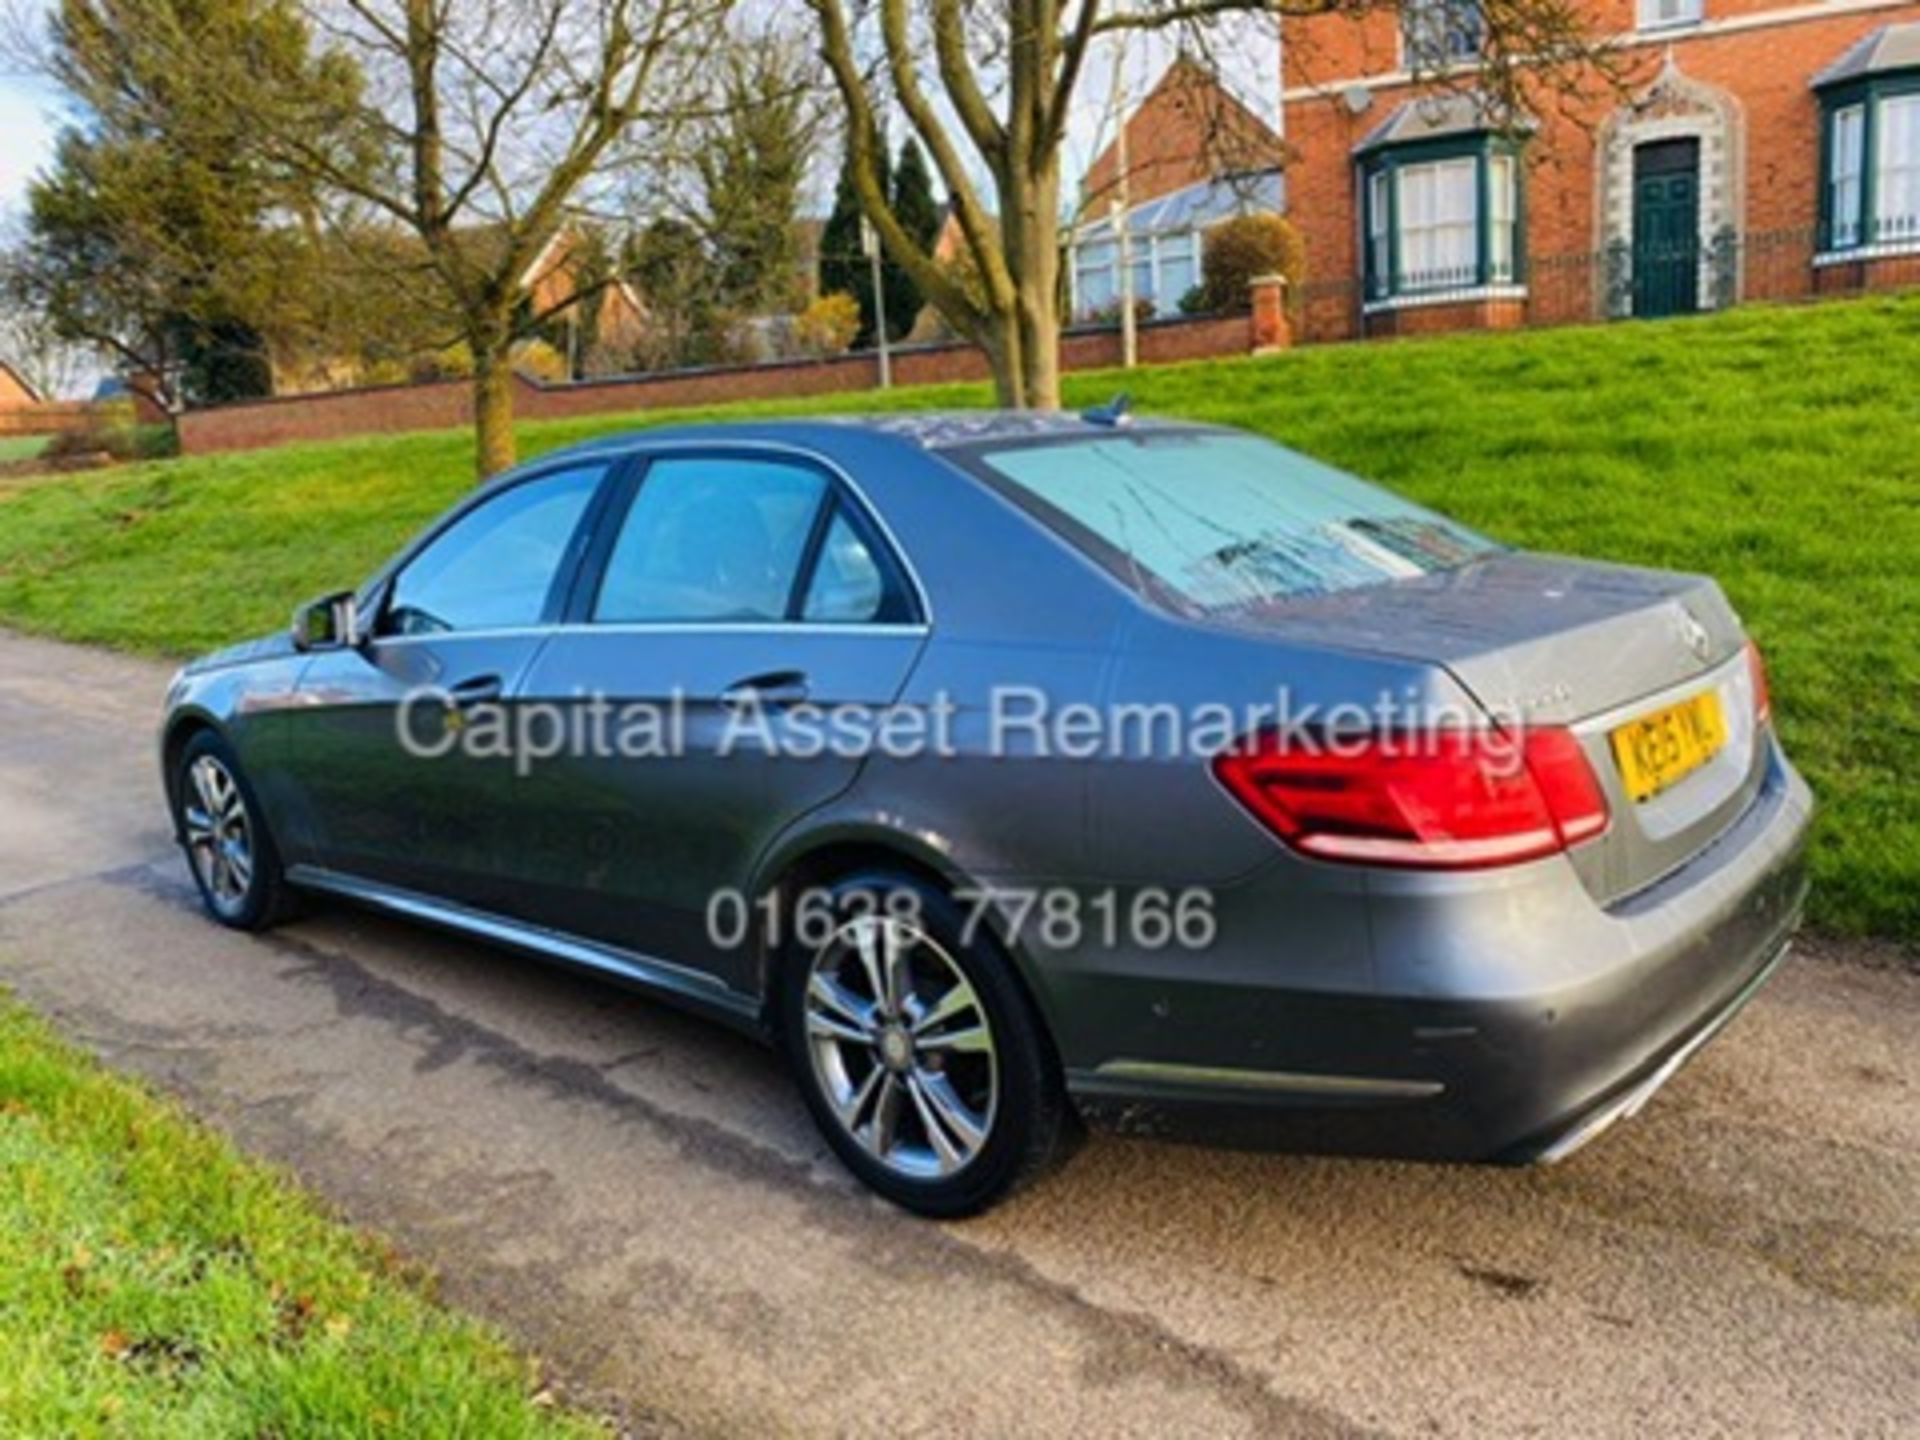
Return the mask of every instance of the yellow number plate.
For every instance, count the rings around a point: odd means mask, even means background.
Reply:
[[[1718,693],[1710,691],[1615,728],[1610,735],[1611,746],[1628,793],[1633,801],[1642,802],[1665,790],[1707,762],[1725,744],[1727,733]]]

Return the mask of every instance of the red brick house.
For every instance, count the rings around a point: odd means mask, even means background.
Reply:
[[[1398,10],[1285,20],[1282,63],[1289,213],[1306,240],[1305,331],[1308,339],[1691,312],[1760,299],[1920,282],[1920,0],[1579,0],[1598,34],[1612,36],[1629,68],[1627,94],[1601,86],[1573,106],[1541,103],[1538,116],[1496,123],[1469,86],[1483,35],[1475,0],[1410,0]]]
[[[0,359],[0,437],[43,435],[55,433],[72,424],[80,408],[68,403],[51,401],[18,369],[4,359]]]
[[[43,403],[43,398],[35,387],[9,363],[0,358],[0,413],[9,415],[36,409]]]
[[[1135,296],[1161,318],[1177,313],[1181,298],[1200,280],[1207,228],[1232,214],[1283,209],[1282,165],[1286,150],[1276,132],[1203,65],[1183,57],[1175,59],[1125,120],[1125,186],[1120,185],[1120,140],[1110,143],[1091,163],[1081,183],[1080,217],[1069,238],[1067,262],[1071,317],[1082,320],[1115,310],[1120,293],[1118,233],[1112,209],[1123,202]]]

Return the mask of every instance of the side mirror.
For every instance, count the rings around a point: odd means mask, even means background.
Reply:
[[[320,598],[299,607],[294,614],[291,629],[292,641],[296,650],[303,652],[350,647],[360,642],[356,600],[353,591],[343,591]]]

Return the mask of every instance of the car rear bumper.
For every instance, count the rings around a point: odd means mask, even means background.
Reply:
[[[1806,895],[1805,848],[1812,798],[1776,748],[1767,781],[1733,827],[1679,871],[1609,908],[1580,894],[1567,866],[1539,866],[1496,889],[1406,885],[1368,896],[1373,989],[1296,985],[1274,973],[1265,989],[1251,984],[1249,966],[1219,956],[1184,976],[1109,976],[1108,1019],[1119,1018],[1120,1050],[1068,1071],[1069,1087],[1088,1118],[1134,1131],[1253,1146],[1426,1159],[1521,1162],[1562,1157],[1633,1113],[1754,995],[1783,958]],[[1125,1023],[1149,999],[1158,1024]]]

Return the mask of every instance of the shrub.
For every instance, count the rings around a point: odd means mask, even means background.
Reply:
[[[1103,306],[1084,312],[1077,323],[1090,326],[1119,327],[1122,318],[1123,302],[1117,298]],[[1134,302],[1135,324],[1144,324],[1156,318],[1157,310],[1154,300],[1137,296]]]
[[[850,348],[860,328],[860,311],[857,298],[847,293],[833,293],[816,298],[794,319],[793,342],[801,353],[818,356],[843,354]]]
[[[410,364],[410,376],[415,382],[472,378],[475,367],[471,350],[464,340],[435,351],[414,356]]]
[[[1202,303],[1204,310],[1216,312],[1244,312],[1251,308],[1249,283],[1259,276],[1278,273],[1287,279],[1289,299],[1296,294],[1304,271],[1304,246],[1297,228],[1279,215],[1260,213],[1231,218],[1208,229],[1204,244]]]
[[[529,339],[514,345],[511,355],[512,368],[522,374],[541,381],[557,382],[571,379],[571,365],[556,347],[543,340]]]
[[[121,461],[171,457],[177,453],[177,438],[171,424],[142,424],[137,421],[135,408],[130,400],[121,399],[95,405],[78,428],[55,434],[40,453],[40,458],[50,460],[104,454]]]

